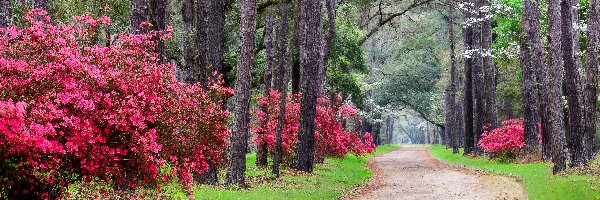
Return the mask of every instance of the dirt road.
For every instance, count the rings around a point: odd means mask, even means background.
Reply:
[[[354,193],[349,199],[416,199],[420,200],[431,199],[462,199],[475,200],[498,199],[527,199],[527,195],[522,186],[516,179],[501,176],[491,175],[487,175],[474,171],[462,169],[444,164],[433,158],[428,152],[428,147],[422,146],[404,146],[396,150],[382,155],[374,157],[369,160],[369,167],[374,170],[375,174],[368,184]]]

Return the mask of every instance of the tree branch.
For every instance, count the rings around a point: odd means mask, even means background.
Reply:
[[[361,45],[369,38],[378,31],[383,26],[390,22],[395,18],[403,15],[414,8],[415,8],[433,1],[434,0],[424,0],[422,1],[416,1],[414,2],[409,6],[405,9],[400,12],[396,13],[390,14],[385,18],[383,18],[383,12],[382,14],[380,10],[380,18],[379,23],[368,32],[363,38],[359,39],[358,43]]]

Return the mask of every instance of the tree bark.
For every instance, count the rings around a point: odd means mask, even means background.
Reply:
[[[535,69],[539,103],[539,117],[542,130],[541,132],[542,136],[542,159],[547,160],[551,158],[551,140],[549,139],[551,136],[551,130],[549,114],[548,95],[549,88],[548,83],[548,77],[547,69],[545,69],[545,63],[549,60],[544,60],[544,49],[542,41],[542,28],[539,20],[541,11],[540,6],[540,0],[532,0],[528,12],[530,16],[529,21],[530,26],[528,35],[530,43],[529,49],[531,50],[531,62]]]
[[[320,72],[319,79],[319,87],[320,93],[324,94],[325,78],[327,74],[328,62],[335,36],[335,28],[336,6],[336,0],[325,0],[326,4],[328,19],[328,26],[327,33],[325,37],[323,51],[323,63],[320,69],[319,74]]]
[[[264,87],[263,94],[265,97],[268,96],[271,89],[272,75],[272,70],[274,61],[273,60],[273,55],[274,51],[273,42],[274,38],[273,33],[274,32],[273,27],[274,20],[272,14],[267,14],[266,21],[266,25],[264,30],[266,33],[265,45],[266,47],[266,55],[264,73]],[[266,142],[262,142],[258,144],[257,151],[257,155],[256,166],[265,166],[269,163],[267,162],[268,156],[268,148]],[[266,113],[268,112],[267,108],[263,106],[262,110]],[[267,117],[263,123],[270,121]],[[261,134],[267,134],[266,132]]]
[[[198,53],[196,49],[197,38],[195,34],[193,34],[196,26],[195,7],[195,0],[184,0],[182,3],[181,13],[184,26],[185,40],[183,56],[184,56],[184,64],[183,68],[179,72],[179,80],[184,83],[191,84],[198,82],[198,67],[196,58]]]
[[[374,117],[375,119],[375,121],[373,125],[373,130],[374,144],[377,145],[381,145],[381,115],[380,113],[376,113]]]
[[[465,148],[464,153],[466,154],[473,153],[475,146],[473,127],[473,104],[474,106],[473,97],[473,79],[472,72],[473,64],[475,60],[471,57],[465,57],[464,64],[464,104],[465,110],[464,114],[465,120]],[[474,27],[468,24],[463,30],[464,42],[465,50],[469,50],[474,49],[473,42],[473,31]],[[468,12],[465,15],[465,21],[472,17],[472,13]]]
[[[154,30],[166,30],[167,24],[166,24],[169,1],[167,0],[149,0],[149,7],[150,17]],[[165,49],[165,45],[164,41],[160,40],[161,39],[156,38],[158,41],[156,49],[156,53],[158,54],[159,62],[166,62]]]
[[[282,140],[283,129],[285,124],[285,112],[287,92],[287,86],[286,71],[285,66],[293,61],[293,58],[291,54],[287,56],[287,61],[286,59],[286,49],[288,29],[288,19],[289,5],[287,4],[283,4],[281,10],[281,22],[279,27],[278,36],[278,61],[275,86],[281,95],[279,100],[279,104],[278,125],[276,129],[277,133],[276,138],[276,144],[274,160],[272,173],[277,177],[278,177],[280,173],[279,166],[281,162],[281,158],[283,153]],[[290,48],[287,52],[292,52]]]
[[[565,143],[565,133],[563,121],[562,96],[562,89],[561,89],[563,69],[561,63],[563,59],[561,49],[561,18],[561,0],[548,0],[549,34],[549,46],[548,61],[549,65],[548,70],[547,84],[548,86],[544,92],[548,94],[548,99],[541,99],[547,101],[548,108],[549,134],[549,140],[551,141],[552,161],[554,165],[553,170],[554,174],[564,170],[566,167],[565,159],[566,155],[564,147]]]
[[[236,101],[235,99],[234,119],[235,123],[230,143],[229,161],[225,181],[226,184],[235,184],[245,186],[246,155],[247,153],[248,137],[249,107],[252,65],[254,57],[256,26],[256,15],[257,9],[255,0],[241,0],[240,46],[237,63],[237,71],[235,91]]]
[[[451,91],[450,87],[451,83],[450,83],[444,93],[444,100],[445,108],[444,110],[445,120],[444,124],[446,128],[444,130],[444,144],[447,149],[452,147],[451,146],[451,138],[450,140],[451,129],[454,125],[453,123],[451,106],[450,99],[450,95]]]
[[[225,73],[222,65],[223,59],[223,55],[225,38],[224,31],[227,9],[226,0],[210,0],[209,10],[210,14],[208,16],[209,21],[208,26],[207,40],[208,42],[207,46],[208,48],[207,62],[209,66],[213,66],[209,69],[211,70],[212,79],[213,83],[219,75],[224,75]]]
[[[386,144],[392,144],[393,140],[393,134],[394,120],[392,116],[393,115],[387,115],[386,120]]]
[[[209,3],[206,1],[197,1],[196,14],[197,12],[197,22],[196,31],[198,43],[197,42],[198,53],[198,57],[197,62],[199,67],[198,70],[198,80],[202,86],[207,86],[209,81],[208,80],[208,47],[210,43],[208,39],[209,30]]]
[[[474,120],[473,131],[475,135],[475,146],[479,154],[483,153],[480,148],[477,148],[476,144],[481,138],[483,131],[484,120],[485,114],[485,107],[484,80],[482,52],[482,37],[481,24],[477,22],[471,25],[473,26],[472,43],[472,49],[476,51],[473,56],[472,73],[472,79],[473,83],[472,87],[473,91],[474,107]],[[480,10],[482,4],[482,0],[475,0],[475,10]],[[482,13],[478,13],[474,18],[479,19],[483,17]]]
[[[483,61],[484,77],[484,97],[485,109],[484,124],[489,125],[491,129],[498,126],[497,112],[496,103],[496,69],[492,59],[492,45],[493,41],[492,34],[492,25],[491,18],[492,14],[490,10],[481,14],[483,15],[480,17],[484,19],[482,26],[482,49],[483,53],[482,57]],[[482,0],[482,6],[491,7],[489,0]]]
[[[446,126],[445,130],[450,133],[446,137],[450,144],[453,149],[454,155],[459,153],[458,145],[459,141],[458,133],[459,131],[457,127],[459,127],[458,120],[458,111],[456,103],[456,93],[458,84],[456,63],[455,48],[454,18],[454,5],[450,3],[448,14],[448,24],[450,47],[450,77],[449,100],[449,105],[447,109],[451,110],[450,111],[450,118],[448,126]]]
[[[12,17],[10,5],[10,0],[0,0],[0,28],[4,28],[9,26]]]
[[[301,78],[302,87],[301,92],[302,92],[300,118],[298,145],[294,161],[294,168],[301,171],[312,172],[313,168],[315,133],[315,119],[318,88],[318,73],[300,73],[305,78]],[[319,67],[322,63],[322,36],[321,27],[317,27],[321,24],[321,0],[302,0],[300,28],[301,32],[300,45],[300,63],[302,71],[309,72],[318,72]]]
[[[142,22],[149,21],[149,0],[131,0],[130,24],[130,31],[131,33],[135,33],[136,31],[140,31],[140,32],[144,33],[148,30],[144,30],[140,25]]]
[[[589,3],[588,27],[587,36],[586,75],[584,98],[585,128],[585,146],[586,160],[590,161],[594,159],[595,147],[595,140],[596,128],[597,114],[596,112],[597,108],[596,104],[597,100],[597,84],[598,80],[597,76],[598,72],[598,48],[599,32],[600,26],[598,21],[600,20],[597,0],[590,0]]]
[[[536,97],[535,84],[535,70],[531,62],[530,55],[530,50],[527,44],[531,42],[529,40],[530,25],[529,20],[531,20],[529,13],[531,4],[531,0],[525,0],[523,3],[523,10],[520,47],[520,59],[522,75],[522,97],[523,95],[522,109],[524,121],[524,130],[525,134],[526,148],[531,151],[536,150],[539,144],[538,134]]]
[[[292,25],[293,29],[291,41],[291,46],[293,46],[293,62],[291,68],[291,72],[292,94],[299,94],[301,86],[301,71],[300,54],[299,49],[300,51],[300,29],[301,23],[300,19],[302,14],[301,12],[302,8],[302,0],[296,0],[295,3],[293,20],[294,24]]]
[[[578,70],[580,67],[576,61],[580,59],[575,52],[575,42],[578,46],[579,41],[575,41],[575,35],[579,34],[574,32],[572,24],[574,23],[573,7],[575,6],[572,0],[563,0],[561,4],[562,26],[562,58],[563,56],[567,92],[568,112],[568,128],[570,148],[569,148],[571,157],[570,166],[581,166],[585,165],[586,156],[584,150],[584,134],[583,129],[584,125],[582,119],[581,90],[581,82]]]

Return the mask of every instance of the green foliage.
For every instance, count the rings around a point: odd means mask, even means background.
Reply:
[[[330,91],[340,92],[343,96],[351,98],[352,102],[360,108],[364,107],[364,96],[361,90],[360,86],[362,82],[359,75],[368,73],[369,69],[364,60],[364,53],[362,48],[358,41],[362,33],[352,13],[357,7],[352,4],[340,4],[337,9],[336,22],[336,31],[328,65],[326,81],[327,86]]]
[[[555,176],[551,174],[551,163],[533,163],[525,164],[503,163],[496,161],[491,161],[483,157],[478,158],[462,157],[462,149],[460,154],[452,154],[452,150],[447,150],[443,145],[435,145],[431,147],[430,152],[435,158],[450,164],[465,166],[469,168],[480,169],[494,173],[515,177],[523,181],[525,188],[529,194],[529,198],[533,200],[540,199],[544,200],[551,199],[596,199],[600,198],[600,181],[597,177],[586,175],[573,175]]]

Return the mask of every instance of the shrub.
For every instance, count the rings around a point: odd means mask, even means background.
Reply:
[[[88,16],[76,17],[71,25],[52,25],[45,11],[36,9],[29,12],[25,18],[29,24],[23,28],[15,26],[0,30],[0,193],[16,197],[26,197],[51,198],[60,197],[65,186],[78,180],[102,179],[115,187],[132,189],[140,185],[155,186],[175,174],[185,190],[191,192],[192,173],[203,173],[207,168],[206,159],[219,160],[223,152],[228,131],[227,124],[229,113],[222,109],[222,100],[233,93],[231,89],[222,87],[215,83],[204,90],[198,85],[185,85],[176,81],[172,64],[160,64],[154,51],[156,42],[150,38],[169,38],[170,31],[152,31],[147,34],[122,34],[110,44],[98,38],[97,27],[109,25],[111,19],[104,17],[97,19]],[[159,172],[166,167],[172,171],[165,173]]]
[[[339,97],[332,101],[326,97],[322,97],[318,99],[316,117],[315,121],[317,127],[315,135],[315,153],[319,156],[342,157],[349,153],[353,153],[360,156],[373,151],[375,147],[373,143],[373,139],[369,133],[361,135],[361,121],[356,107],[349,105],[340,105]],[[277,91],[273,90],[265,97],[260,97],[258,101],[259,107],[267,108],[265,110],[257,109],[250,110],[256,120],[251,123],[252,131],[256,136],[254,143],[259,144],[263,142],[267,144],[269,152],[274,152],[275,148],[276,129],[278,122],[277,118],[279,113],[279,99],[280,95]],[[300,112],[299,96],[287,97],[284,130],[282,136],[284,153],[283,157],[285,162],[289,164],[295,152],[298,139],[299,114]],[[342,122],[342,120],[354,121],[354,126],[355,130],[344,129]]]
[[[516,156],[516,152],[525,146],[524,132],[523,123],[523,119],[517,118],[519,119],[510,119],[502,122],[502,127],[497,128],[487,131],[482,134],[482,137],[478,143],[479,147],[484,149],[485,152],[489,154],[493,157],[497,157],[504,161],[510,160]],[[539,138],[541,142],[541,135]]]

